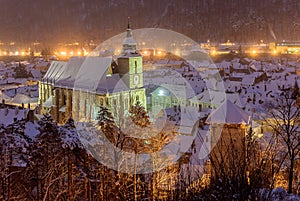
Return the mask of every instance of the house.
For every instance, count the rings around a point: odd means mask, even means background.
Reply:
[[[220,176],[225,173],[229,177],[238,178],[239,168],[243,168],[245,164],[246,150],[245,139],[247,130],[247,126],[250,119],[250,115],[234,104],[230,101],[226,100],[219,108],[211,113],[207,119],[206,123],[210,124],[210,136],[211,148],[210,157],[212,176]],[[240,163],[235,165],[237,166],[232,167],[233,163]]]

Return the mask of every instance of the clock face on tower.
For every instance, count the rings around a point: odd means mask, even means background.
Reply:
[[[135,74],[134,79],[133,81],[136,86],[139,82],[139,77],[140,76],[136,75]]]

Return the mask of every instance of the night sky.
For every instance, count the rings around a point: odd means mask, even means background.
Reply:
[[[62,43],[71,43],[75,41],[86,43],[92,40],[98,43],[121,32],[125,31],[128,15],[132,20],[132,28],[157,27],[171,29],[184,34],[199,42],[203,42],[209,39],[212,41],[221,42],[229,40],[240,42],[255,42],[263,39],[268,42],[287,40],[292,41],[300,40],[299,31],[300,33],[300,1],[296,0],[243,0],[235,1],[211,0],[189,0],[185,1],[177,0],[172,1],[166,0],[154,0],[150,1],[142,0],[67,0],[60,1],[45,0],[0,0],[1,4],[0,9],[0,41],[7,43],[13,41],[20,45],[26,45],[37,41],[50,46]]]

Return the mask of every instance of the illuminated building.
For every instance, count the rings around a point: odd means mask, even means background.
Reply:
[[[275,46],[275,50],[276,50],[281,53],[289,53],[287,54],[296,53],[296,54],[300,53],[300,42],[283,42],[279,43],[276,43]]]
[[[120,117],[127,114],[130,106],[138,101],[146,108],[146,95],[143,80],[143,66],[142,57],[136,48],[136,43],[133,38],[131,29],[128,23],[127,34],[123,44],[123,49],[116,61],[111,58],[95,56],[87,57],[73,57],[67,62],[63,62],[53,61],[44,77],[39,84],[39,102],[41,106],[41,113],[51,113],[56,121],[62,123],[70,117],[80,121],[95,120],[99,110],[99,106],[103,105],[109,108],[115,117]]]

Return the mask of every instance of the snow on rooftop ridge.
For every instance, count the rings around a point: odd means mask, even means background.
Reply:
[[[248,124],[250,116],[250,115],[234,104],[229,100],[227,99],[218,109],[212,112],[209,116],[206,121],[208,123],[212,123],[231,124]]]

